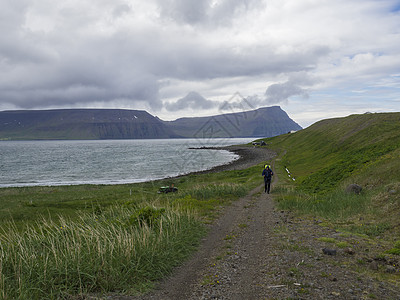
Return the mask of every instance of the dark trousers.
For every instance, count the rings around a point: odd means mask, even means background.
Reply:
[[[269,194],[270,192],[270,190],[271,180],[264,180],[265,184],[265,192]]]

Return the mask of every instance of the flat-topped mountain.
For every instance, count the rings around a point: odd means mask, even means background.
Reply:
[[[210,117],[192,118],[182,118],[175,121],[163,121],[145,111],[135,110],[109,109],[70,109],[6,111],[0,112],[0,139],[5,140],[72,139],[144,139],[167,138],[238,137],[269,137],[278,135],[289,131],[302,129],[299,125],[289,118],[287,114],[279,107],[275,106],[246,112],[219,115]]]
[[[134,110],[108,109],[63,109],[61,110],[46,110],[8,111],[0,112],[0,139],[10,139],[14,140],[29,139],[135,139],[158,138],[173,138],[178,136],[161,121],[157,118],[144,111]]]
[[[169,122],[165,122],[176,134],[187,137],[209,138],[210,137],[272,137],[292,131],[303,129],[295,122],[278,106],[273,106],[245,112],[225,114],[208,117],[182,118]]]

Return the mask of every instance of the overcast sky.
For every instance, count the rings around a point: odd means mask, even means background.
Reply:
[[[64,108],[119,108],[144,110],[165,120],[172,120],[179,117],[212,115],[236,110],[279,105],[299,124],[305,127],[321,119],[358,113],[400,111],[400,1],[390,0],[148,0],[64,0],[13,0],[0,2],[0,110]]]

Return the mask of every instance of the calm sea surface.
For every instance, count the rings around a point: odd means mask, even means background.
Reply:
[[[173,139],[151,140],[106,140],[84,141],[0,141],[0,187],[46,185],[97,184],[111,184],[140,182],[184,174],[195,171],[203,170],[227,163],[239,157],[227,151],[213,150],[193,150],[188,148],[193,147],[214,146],[223,146],[246,143],[252,141],[252,138],[241,139]]]

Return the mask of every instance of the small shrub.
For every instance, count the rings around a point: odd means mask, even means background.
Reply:
[[[333,238],[323,237],[319,238],[316,240],[323,242],[331,243],[335,243],[337,241]]]
[[[147,206],[145,207],[140,209],[134,214],[130,217],[129,223],[132,224],[138,223],[141,225],[146,224],[150,226],[154,225],[157,221],[159,221],[165,210],[164,208],[160,208],[158,209],[153,207]]]
[[[345,248],[350,246],[349,243],[348,243],[344,241],[342,242],[338,242],[336,243],[337,247],[341,248]]]
[[[385,252],[389,254],[400,255],[400,249],[396,248],[392,248],[394,249],[391,249]]]
[[[394,244],[394,248],[399,249],[400,249],[400,239],[398,242],[397,240]]]
[[[346,229],[349,231],[358,234],[362,234],[373,237],[381,235],[388,230],[392,228],[393,227],[389,224],[385,223],[380,223],[376,224],[369,224],[353,225]]]
[[[35,207],[37,206],[36,203],[31,200],[30,201],[26,201],[22,204],[26,207]]]
[[[389,254],[400,255],[400,241],[396,241],[394,244],[394,248],[391,249],[385,252]]]

